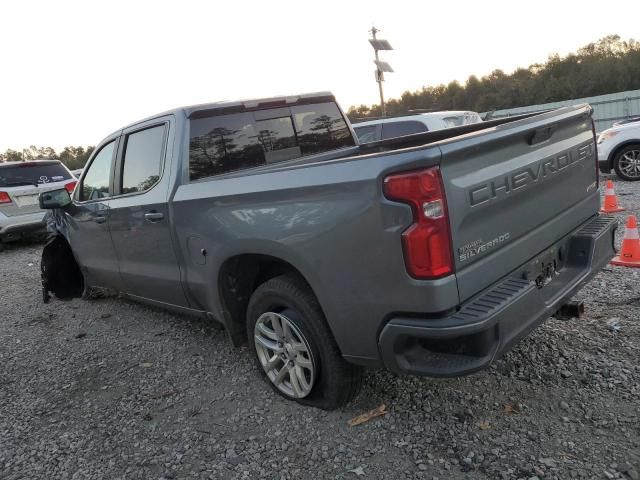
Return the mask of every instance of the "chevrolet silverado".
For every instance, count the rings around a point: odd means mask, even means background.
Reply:
[[[320,93],[260,100],[216,103],[180,108],[142,120],[115,132],[99,143],[72,194],[63,188],[40,195],[40,206],[49,210],[48,223],[51,236],[42,253],[43,298],[91,297],[99,287],[118,291],[123,297],[222,323],[234,345],[248,341],[260,374],[282,397],[331,410],[347,403],[360,388],[363,367],[383,367],[395,372],[438,377],[465,375],[486,367],[560,307],[613,257],[615,220],[598,214],[599,192],[596,145],[590,106],[582,105],[383,140],[360,145],[350,123],[330,93]]]

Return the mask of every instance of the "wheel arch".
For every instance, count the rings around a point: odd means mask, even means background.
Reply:
[[[298,268],[290,262],[274,255],[254,253],[240,253],[226,259],[219,268],[217,282],[219,299],[223,317],[223,321],[234,345],[238,346],[246,341],[245,320],[249,299],[258,286],[271,279],[286,274],[293,274],[300,278],[317,298],[317,294],[307,276]]]
[[[636,139],[632,139],[626,140],[618,145],[613,149],[609,155],[608,162],[610,167],[613,168],[614,166],[614,161],[619,152],[626,147],[633,145],[640,145],[640,138]]]

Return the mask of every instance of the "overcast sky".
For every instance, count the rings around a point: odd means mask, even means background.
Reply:
[[[471,74],[483,75],[498,67],[508,72],[519,66],[545,61],[550,52],[566,53],[613,32],[627,38],[639,35],[640,1],[540,0],[530,2],[487,0],[426,1],[324,0],[320,2],[247,0],[241,1],[115,1],[22,0],[0,2],[0,109],[0,151],[32,145],[55,147],[95,144],[113,130],[138,119],[174,107],[198,103],[328,90],[333,91],[343,106],[379,101],[368,31],[374,23],[381,31],[378,37],[388,39],[396,50],[382,54],[396,71],[386,76],[386,97],[456,79],[463,81]]]

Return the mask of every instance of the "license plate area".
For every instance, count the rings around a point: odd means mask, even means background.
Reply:
[[[28,195],[16,196],[15,198],[16,204],[20,207],[28,206],[32,206],[38,204],[38,194],[33,194],[35,195]]]
[[[531,282],[534,282],[537,288],[541,289],[552,281],[559,272],[561,265],[561,251],[558,247],[553,247],[538,256],[528,264],[523,273],[523,278]]]

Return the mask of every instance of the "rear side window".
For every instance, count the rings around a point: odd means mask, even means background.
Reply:
[[[355,132],[358,137],[360,143],[367,143],[376,141],[376,135],[377,125],[371,125],[359,127],[355,126],[354,129]]]
[[[427,132],[428,128],[423,123],[415,121],[404,121],[400,122],[388,122],[382,124],[382,128],[381,139],[387,139],[394,138],[413,134]]]
[[[0,166],[0,187],[7,187],[24,186],[29,185],[34,186],[51,183],[61,182],[72,178],[69,172],[58,162],[44,163],[26,162],[10,166]]]
[[[122,193],[144,192],[156,184],[160,177],[162,164],[162,157],[165,135],[165,125],[160,125],[130,134],[126,136],[122,175]]]
[[[80,190],[80,200],[84,201],[101,199],[109,197],[109,181],[111,172],[111,168],[115,142],[113,141],[104,146],[97,154],[94,158],[84,176]]]
[[[325,152],[354,145],[354,141],[345,121],[335,103],[321,103],[208,117],[191,120],[191,126],[189,162],[190,179],[193,180],[250,168],[266,164],[298,158],[302,156]]]

